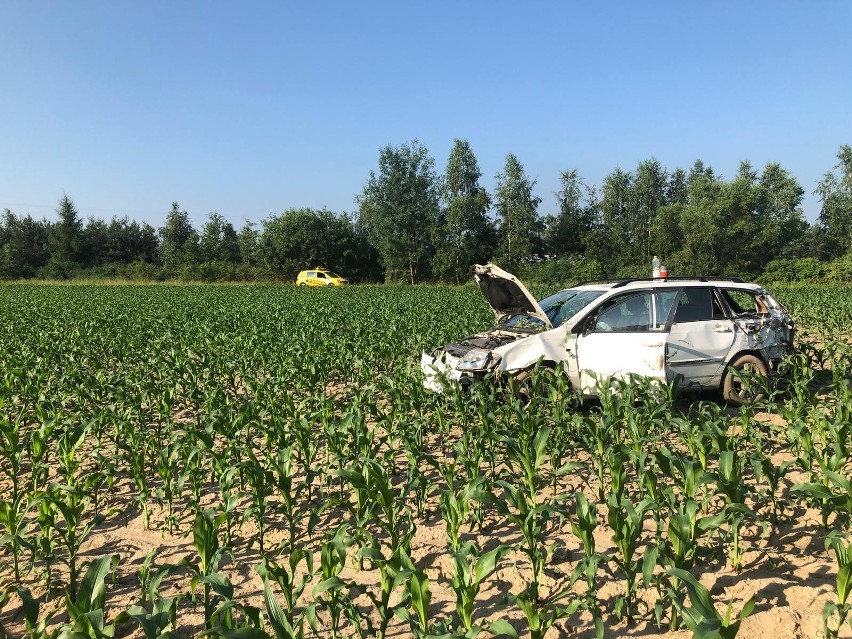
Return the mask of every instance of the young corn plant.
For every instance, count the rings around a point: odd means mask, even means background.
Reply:
[[[89,566],[80,584],[79,590],[73,595],[66,594],[66,608],[70,621],[61,628],[59,632],[60,639],[104,639],[113,637],[115,633],[115,621],[107,624],[105,611],[106,591],[106,578],[110,572],[115,570],[118,563],[118,556],[107,555],[93,561]]]
[[[450,481],[449,486],[442,494],[439,503],[443,519],[446,526],[448,548],[454,553],[460,549],[462,543],[461,536],[463,527],[470,523],[472,506],[486,502],[494,502],[494,495],[485,489],[485,481],[483,477],[477,477],[456,490]]]
[[[38,426],[30,429],[28,433],[28,451],[30,459],[30,471],[31,475],[30,490],[32,494],[36,494],[43,490],[47,484],[50,468],[49,460],[52,449],[52,443],[57,421],[51,413],[37,404],[34,411]]]
[[[156,457],[156,467],[160,483],[156,492],[157,501],[161,510],[165,509],[165,527],[170,536],[180,526],[174,509],[175,501],[180,497],[186,478],[182,470],[183,464],[182,455],[183,449],[179,442],[162,444],[157,450]]]
[[[416,639],[425,639],[435,636],[436,624],[432,623],[429,609],[431,602],[431,593],[428,576],[423,570],[413,570],[409,575],[406,587],[408,597],[413,614],[407,609],[402,609],[397,613],[400,618],[409,622],[412,635]]]
[[[483,490],[487,491],[490,486],[483,467],[485,453],[481,438],[481,431],[474,428],[473,434],[467,433],[467,441],[456,442],[442,461],[438,462],[438,468],[449,489],[456,490],[456,485],[462,482],[481,484]],[[481,500],[474,504],[468,514],[472,523],[481,531],[484,524],[485,514],[483,506],[488,500]]]
[[[306,491],[308,503],[312,500],[314,478],[318,474],[317,463],[320,451],[320,444],[313,431],[313,424],[304,417],[300,417],[294,424],[295,456],[305,474],[305,479],[303,485]]]
[[[297,613],[297,603],[315,574],[313,553],[303,548],[297,548],[288,556],[286,564],[281,564],[265,558],[255,569],[265,582],[270,578],[278,584],[284,597],[284,610],[289,619],[300,618],[299,624],[302,628],[304,624],[303,613]]]
[[[570,617],[575,614],[582,604],[582,600],[578,598],[569,599],[573,594],[569,589],[559,594],[542,601],[531,598],[528,594],[523,593],[511,598],[522,611],[527,621],[531,639],[543,639],[556,622]]]
[[[0,525],[5,532],[0,538],[0,546],[8,548],[12,556],[12,571],[15,582],[20,584],[22,577],[21,563],[24,550],[33,549],[33,543],[28,532],[30,522],[28,514],[32,511],[34,504],[29,498],[26,492],[21,490],[17,487],[13,486],[10,497],[0,502]]]
[[[551,503],[538,504],[525,490],[520,490],[504,480],[499,480],[495,483],[502,489],[502,494],[497,503],[498,511],[518,528],[522,536],[520,549],[528,558],[532,571],[532,577],[529,586],[529,592],[532,599],[538,600],[541,581],[548,560],[560,542],[558,541],[548,545],[547,529],[551,518],[556,517],[561,521],[563,514],[562,509]]]
[[[765,480],[768,486],[760,495],[769,501],[769,521],[774,528],[779,522],[779,514],[783,514],[785,502],[779,501],[778,491],[790,467],[794,462],[789,459],[778,464],[774,463],[770,455],[763,452],[761,447],[757,447],[756,453],[752,455],[751,462],[754,470],[756,483],[760,483],[761,479]]]
[[[581,598],[584,608],[591,614],[598,639],[602,638],[604,629],[602,615],[598,606],[597,595],[597,576],[600,563],[606,560],[604,556],[596,551],[596,542],[594,536],[594,531],[598,525],[596,509],[587,499],[582,492],[576,492],[575,497],[575,504],[574,515],[571,519],[571,530],[582,542],[584,554],[583,560],[578,562],[570,578],[570,584],[574,584],[581,578],[585,579],[586,590]]]
[[[185,435],[189,442],[197,442],[193,444],[187,443],[188,449],[188,454],[185,453],[184,475],[185,481],[189,483],[189,489],[188,510],[199,510],[203,490],[208,479],[205,470],[205,465],[210,457],[214,443],[212,437],[206,432],[197,429],[193,429]]]
[[[286,536],[281,543],[281,547],[291,553],[300,544],[304,535],[311,535],[315,526],[319,519],[319,508],[310,508],[309,487],[306,480],[303,482],[297,481],[293,461],[295,456],[292,448],[280,449],[270,462],[275,487],[279,498],[275,505],[276,510],[283,515],[286,527]],[[306,515],[308,519],[307,526],[302,525]]]
[[[176,599],[171,597],[158,597],[153,599],[150,612],[141,604],[130,606],[127,611],[128,615],[137,622],[146,639],[176,639],[174,618],[176,614]]]
[[[89,514],[90,497],[78,486],[66,485],[59,486],[53,485],[43,497],[52,513],[52,527],[58,539],[64,547],[63,559],[68,569],[68,577],[67,592],[72,599],[76,597],[79,579],[79,555],[82,545],[90,536],[96,527],[105,521],[113,512],[93,514],[86,522],[85,516]],[[62,525],[57,525],[56,514],[61,517]]]
[[[259,551],[262,557],[265,552],[265,543],[267,519],[271,497],[275,487],[274,474],[255,459],[250,459],[240,463],[240,467],[244,474],[249,487],[249,494],[252,501],[244,513],[243,521],[250,519],[254,520],[258,530],[256,535],[249,540],[249,549],[257,539]]]
[[[395,605],[391,603],[395,593],[405,586],[411,573],[415,568],[404,549],[400,548],[390,555],[383,553],[378,543],[368,547],[361,547],[357,554],[359,558],[369,560],[379,573],[379,583],[377,592],[369,588],[366,593],[373,605],[379,624],[374,623],[372,615],[364,618],[369,636],[374,636],[380,639],[385,639],[390,622],[394,616],[407,607],[408,603],[408,591],[404,592]]]
[[[216,508],[217,512],[224,517],[225,530],[224,535],[225,545],[230,548],[233,546],[233,539],[234,527],[237,523],[237,519],[236,515],[240,497],[238,489],[239,469],[237,466],[229,465],[223,469],[221,473],[217,473],[219,492],[219,501]]]
[[[588,454],[595,482],[588,482],[589,486],[597,490],[597,498],[599,502],[605,502],[607,498],[607,474],[608,466],[606,461],[609,453],[619,442],[617,433],[618,425],[617,419],[606,413],[603,413],[596,417],[583,417],[583,424],[579,427],[580,445]]]
[[[390,476],[384,466],[376,460],[366,459],[363,463],[363,479],[369,495],[375,506],[373,510],[375,515],[373,523],[380,527],[387,540],[385,544],[393,555],[399,550],[403,550],[408,555],[410,543],[417,529],[405,495],[400,493],[393,484]]]
[[[42,561],[42,580],[49,590],[52,586],[52,567],[57,559],[58,542],[57,525],[57,511],[49,496],[48,492],[54,492],[56,488],[39,493],[35,498],[35,505],[37,512],[35,521],[36,525],[36,530],[33,540],[30,563],[34,565],[38,561]]]
[[[506,456],[522,479],[527,498],[531,503],[535,502],[541,487],[542,469],[549,460],[548,449],[548,441],[552,430],[546,426],[537,430],[532,438],[520,436],[504,436],[502,440],[506,448]]]
[[[407,460],[404,492],[412,496],[414,513],[417,518],[421,519],[428,515],[429,495],[432,485],[428,475],[421,466],[421,459],[429,466],[434,467],[438,465],[433,456],[425,452],[417,452],[406,448],[406,456]]]
[[[219,539],[219,531],[224,520],[224,516],[205,509],[197,514],[194,521],[192,535],[192,543],[198,555],[198,561],[187,564],[191,574],[191,586],[193,594],[200,583],[203,587],[202,601],[205,629],[212,629],[215,603],[214,592],[223,590],[227,592],[228,585],[224,576],[219,571],[220,562],[227,551],[220,546]]]
[[[127,614],[137,622],[145,635],[146,639],[173,639],[177,622],[177,605],[180,598],[160,596],[160,586],[165,576],[176,566],[166,565],[154,570],[152,564],[157,552],[152,550],[146,557],[137,574],[140,586],[140,602],[128,608]]]
[[[247,637],[262,639],[273,637],[277,639],[305,639],[305,616],[301,614],[294,616],[286,612],[278,601],[270,585],[268,576],[260,564],[257,569],[263,581],[264,591],[264,601],[268,619],[273,632],[271,636],[259,629],[251,632],[239,631],[224,635],[234,639]]]
[[[827,537],[825,543],[826,549],[832,548],[836,559],[837,568],[836,583],[837,601],[829,601],[825,604],[822,615],[824,624],[824,631],[827,638],[837,638],[844,624],[848,619],[848,627],[852,630],[852,580],[852,543],[847,543],[840,535],[834,534]]]
[[[815,500],[827,514],[823,514],[823,521],[826,525],[830,514],[835,514],[837,518],[837,525],[842,529],[848,531],[850,522],[852,518],[852,481],[848,476],[844,476],[835,472],[826,470],[823,474],[825,483],[808,483],[795,485],[791,488],[791,492],[802,492]]]
[[[608,516],[608,523],[613,532],[612,538],[617,550],[613,558],[625,579],[625,593],[617,597],[615,605],[615,613],[619,618],[626,619],[628,624],[632,623],[637,613],[637,593],[638,589],[637,576],[641,570],[642,562],[636,556],[639,539],[642,529],[644,516],[655,505],[649,500],[644,500],[635,507],[626,499],[618,499],[612,493],[607,500]]]
[[[745,603],[737,617],[732,619],[732,603],[728,604],[725,616],[720,615],[713,604],[709,591],[689,572],[675,568],[670,568],[666,572],[685,586],[692,607],[685,606],[682,596],[676,592],[670,592],[671,598],[678,610],[685,624],[696,639],[732,639],[737,635],[742,621],[750,615],[755,605],[755,600],[754,596]]]
[[[127,437],[122,441],[122,452],[120,458],[129,470],[134,484],[135,490],[133,500],[138,506],[143,515],[143,523],[146,530],[150,529],[150,501],[152,493],[150,482],[150,475],[147,463],[149,442],[144,429],[128,429]]]
[[[722,450],[719,456],[718,470],[715,476],[717,494],[721,495],[725,500],[724,512],[728,530],[728,557],[735,571],[739,571],[742,567],[742,550],[740,540],[741,525],[745,519],[754,517],[754,512],[745,501],[753,489],[745,482],[744,475],[748,458],[739,450]]]
[[[320,555],[320,572],[321,580],[312,590],[313,600],[306,610],[308,622],[314,632],[318,634],[320,625],[316,610],[324,610],[328,616],[331,639],[336,639],[340,636],[344,617],[356,628],[360,628],[358,612],[350,594],[350,584],[343,580],[340,575],[346,564],[349,548],[354,544],[347,532],[346,524],[339,526],[334,535],[326,539],[321,548]]]
[[[466,634],[474,629],[473,618],[475,601],[482,585],[485,581],[496,569],[498,562],[509,552],[509,548],[501,545],[487,552],[481,552],[474,542],[469,541],[464,543],[453,555],[454,572],[450,577],[450,584],[456,596],[456,613],[460,624]]]
[[[211,616],[211,636],[230,637],[243,637],[257,633],[263,626],[260,608],[244,604],[234,598],[234,588],[226,576],[220,572],[205,578],[209,582],[221,600]]]
[[[13,567],[13,575],[16,583],[21,584],[21,555],[24,549],[31,547],[27,532],[27,515],[32,506],[27,490],[21,485],[22,475],[22,464],[25,458],[26,450],[22,443],[21,425],[23,416],[23,410],[14,418],[3,416],[0,420],[0,452],[3,460],[0,464],[0,473],[6,477],[6,485],[0,496],[0,525],[5,532],[0,539],[0,546],[8,547],[12,555]],[[0,398],[0,411],[4,408],[5,401]]]
[[[651,550],[655,562],[659,563],[665,569],[671,568],[680,570],[691,571],[702,552],[701,539],[702,535],[718,528],[724,522],[725,514],[721,513],[713,516],[701,516],[701,504],[691,499],[687,499],[670,507],[664,535],[655,548]],[[680,586],[678,578],[664,572],[656,578],[661,597],[655,605],[655,616],[659,627],[664,615],[664,607],[668,592],[679,592]],[[675,631],[680,625],[678,608],[672,600],[669,612],[669,631]],[[647,580],[648,570],[645,570]]]
[[[56,445],[58,462],[66,484],[75,484],[82,460],[78,452],[87,434],[87,426],[80,423],[66,423],[64,428],[59,430]]]

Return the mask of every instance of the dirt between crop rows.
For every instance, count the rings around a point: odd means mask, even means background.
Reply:
[[[834,593],[835,567],[822,542],[826,531],[820,527],[820,512],[802,509],[786,513],[785,522],[767,536],[757,525],[745,528],[742,542],[746,550],[741,571],[737,574],[723,558],[695,569],[702,583],[709,588],[721,613],[731,601],[735,614],[752,595],[757,599],[754,611],[743,623],[737,637],[752,639],[821,638],[823,634],[822,609]],[[119,556],[119,565],[107,584],[107,614],[110,619],[140,601],[139,571],[147,555],[156,551],[155,566],[197,559],[190,535],[195,512],[180,511],[180,531],[171,535],[164,530],[162,513],[153,507],[150,530],[145,528],[142,513],[131,503],[133,484],[124,476],[116,482],[102,511],[117,511],[85,543],[81,557],[87,561],[111,553]],[[428,573],[432,595],[431,618],[448,620],[454,616],[455,596],[448,581],[454,566],[446,544],[446,532],[435,492],[430,498],[426,514],[416,520],[417,529],[410,546],[414,564]],[[477,598],[473,620],[480,623],[499,618],[507,619],[523,636],[528,626],[517,606],[507,603],[507,595],[520,593],[530,581],[530,567],[524,555],[514,550],[499,563],[496,571],[487,579]],[[256,532],[253,521],[247,521],[236,531],[234,555],[223,559],[222,570],[235,587],[235,600],[264,609],[263,584],[255,569],[260,558],[256,547],[246,547]],[[690,637],[686,629],[671,633],[646,620],[629,627],[612,614],[613,602],[625,586],[613,563],[599,571],[599,598],[605,611],[606,637]],[[549,536],[562,542],[550,559],[543,591],[562,587],[583,552],[567,521]],[[486,550],[501,544],[518,545],[521,534],[500,517],[487,518],[484,529],[464,536]],[[360,571],[351,553],[341,577],[360,586],[355,602],[366,615],[372,609],[365,590],[378,587],[379,575],[368,565]],[[179,603],[177,636],[194,637],[204,632],[201,605],[186,597]],[[579,613],[554,625],[547,637],[595,637],[589,613]],[[0,615],[3,630],[11,637],[25,636],[20,600],[13,594]],[[190,578],[185,569],[175,568],[163,581],[160,596],[175,596],[191,594]],[[324,534],[334,530],[343,520],[344,512],[330,508],[312,536],[310,546],[316,551]],[[601,523],[594,533],[599,553],[614,552],[610,529]],[[48,594],[35,567],[24,583],[38,599]],[[266,536],[266,547],[274,549],[283,536],[283,523],[273,519]],[[116,637],[145,637],[137,623],[131,620],[118,624]],[[55,589],[42,606],[43,613],[64,608],[61,592]],[[578,477],[568,478],[558,488],[564,494],[588,489]],[[411,637],[408,624],[394,618],[388,636]],[[10,558],[3,555],[0,582],[11,582]],[[646,604],[652,607],[657,594],[651,589],[639,591]],[[762,414],[758,418],[778,424],[778,416]],[[301,600],[303,607],[309,600],[314,578]],[[790,474],[782,493],[800,478]],[[67,618],[62,613],[51,622],[54,628]],[[606,522],[605,508],[599,505],[599,522]],[[211,506],[215,498],[211,492],[202,502]],[[846,625],[840,636],[849,638],[852,634]]]

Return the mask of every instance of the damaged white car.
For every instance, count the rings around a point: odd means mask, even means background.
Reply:
[[[565,372],[573,386],[585,397],[596,396],[599,380],[640,375],[666,384],[680,375],[679,390],[721,390],[724,400],[739,405],[752,399],[740,376],[730,370],[747,370],[764,377],[774,373],[793,347],[794,323],[787,311],[760,286],[732,279],[710,277],[637,279],[578,285],[537,301],[516,277],[492,264],[473,266],[473,275],[497,317],[495,328],[423,354],[421,360],[425,386],[440,393],[448,379],[465,383],[499,373],[523,376],[539,362]]]

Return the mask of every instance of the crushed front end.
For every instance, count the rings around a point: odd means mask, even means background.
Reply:
[[[498,367],[502,356],[494,350],[527,336],[527,334],[497,329],[493,329],[468,338],[457,343],[451,343],[437,349],[430,354],[423,353],[421,357],[421,366],[424,376],[424,385],[431,390],[443,393],[444,386],[442,382],[449,380],[459,381],[464,386],[474,379],[480,379],[491,373]]]

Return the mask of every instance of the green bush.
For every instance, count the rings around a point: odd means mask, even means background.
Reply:
[[[761,282],[771,283],[802,282],[812,282],[820,280],[826,275],[830,265],[815,258],[808,257],[796,259],[779,259],[769,262],[764,272],[759,278]]]
[[[578,282],[604,278],[606,274],[600,264],[595,260],[587,259],[583,256],[565,256],[538,262],[529,262],[520,266],[516,275],[525,282],[533,282],[546,285],[557,285],[561,287],[566,287]]]

